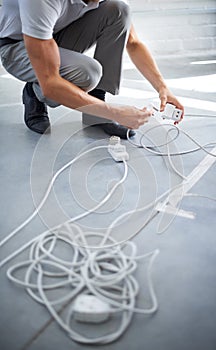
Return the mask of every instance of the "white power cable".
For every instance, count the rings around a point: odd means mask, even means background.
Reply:
[[[181,129],[175,125],[167,124],[161,124],[152,127],[145,131],[138,130],[142,135],[140,139],[140,142],[138,143],[133,142],[129,136],[129,131],[128,129],[127,135],[127,139],[129,143],[136,147],[145,149],[147,151],[153,154],[163,156],[168,156],[168,153],[153,150],[155,149],[153,148],[159,148],[166,145],[171,143],[171,142],[175,141],[180,134],[181,133],[185,134],[191,141],[195,143],[198,147],[193,149],[172,153],[170,153],[170,156],[174,156],[183,155],[195,152],[202,150],[208,154],[216,158],[216,154],[214,154],[210,152],[208,152],[206,148],[211,147],[213,147],[216,143],[216,142],[211,142],[204,145],[199,144],[199,143],[186,132]],[[148,136],[147,138],[147,133],[158,128],[161,128],[165,126],[169,126],[170,130],[167,131],[169,132],[173,130],[171,129],[175,129],[177,132],[176,136],[174,138],[163,144],[155,145],[156,144],[150,145],[145,145],[143,139],[145,138],[152,142],[152,141]]]
[[[34,300],[46,306],[52,316],[56,321],[68,334],[75,341],[88,344],[105,344],[115,340],[121,336],[128,326],[134,312],[145,314],[152,314],[157,310],[158,306],[152,282],[151,274],[153,262],[158,254],[158,250],[140,256],[136,256],[136,245],[132,242],[128,242],[123,246],[114,248],[102,248],[96,252],[89,249],[84,249],[75,243],[83,240],[80,228],[73,224],[71,226],[67,226],[68,232],[57,231],[48,233],[42,237],[38,237],[31,249],[29,255],[29,260],[16,264],[8,269],[7,274],[8,278],[13,282],[25,288]],[[92,338],[83,335],[74,330],[72,324],[74,309],[74,301],[81,292],[85,295],[93,295],[108,304],[110,317],[115,317],[116,312],[122,314],[118,329],[109,334]],[[149,290],[149,294],[152,306],[148,309],[136,308],[135,304],[139,289],[138,283],[132,275],[138,267],[136,261],[145,258],[149,258],[149,262],[147,270],[147,283]],[[61,259],[55,255],[55,251],[59,242],[63,250],[62,243],[71,248],[71,261]],[[59,298],[50,300],[49,293],[55,290],[60,290],[65,288],[66,291],[64,295]],[[67,314],[64,321],[55,307],[60,306],[62,303],[67,305]],[[26,269],[23,281],[14,275],[22,268]],[[103,234],[95,233],[95,237],[102,238]],[[111,243],[117,243],[113,238],[109,237]],[[131,248],[128,254],[124,250],[125,248]],[[55,277],[58,282],[53,282]]]
[[[126,212],[122,214],[115,219],[113,221],[109,226],[106,231],[102,238],[100,245],[95,246],[91,245],[90,248],[95,250],[100,249],[104,246],[106,242],[110,237],[112,230],[117,224],[117,223],[130,215],[138,212],[142,212],[152,208],[152,209],[156,207],[157,203],[159,202],[174,190],[182,186],[182,182],[174,187],[169,189],[164,193],[151,202],[146,204],[144,207],[134,209]],[[0,268],[2,267],[18,255],[23,252],[33,244],[39,238],[43,239],[49,232],[54,232],[65,227],[70,230],[71,224],[75,219],[69,219],[68,221],[60,225],[53,228],[42,233],[37,237],[34,238],[15,251],[0,262]],[[114,243],[106,244],[105,248],[111,248],[125,243],[129,240],[135,237],[138,232],[136,232],[131,234],[131,236],[124,240]],[[76,226],[77,231],[80,233],[80,237],[82,237],[82,241],[78,242],[74,241],[73,245],[81,246],[85,249],[88,248],[88,244],[84,243],[82,234],[79,230],[78,226]],[[156,213],[158,212],[156,209]]]
[[[168,156],[168,160],[170,165],[172,169],[178,176],[184,180],[187,180],[187,177],[180,172],[175,166],[173,163],[171,156],[171,153],[169,149],[169,144],[167,143]],[[168,137],[169,133],[174,129],[170,129],[172,130],[168,130],[167,134],[166,139],[168,142]]]
[[[94,207],[93,208],[74,217],[69,219],[65,224],[74,222],[79,220],[89,215],[89,214],[94,212],[100,208],[107,202],[118,187],[126,180],[128,172],[128,168],[127,163],[126,161],[123,161],[125,168],[123,177],[115,184],[107,195]],[[0,262],[0,268],[2,267],[17,255],[19,254],[30,246],[37,239],[35,238],[34,238],[28,242],[21,247],[17,249],[17,250]],[[25,226],[30,222],[29,217],[23,224],[19,226],[19,230],[15,229],[12,233],[5,237],[0,243],[0,247],[3,245],[13,237],[20,231],[22,226],[23,227]],[[58,229],[62,224],[56,226],[51,229],[52,231]],[[62,169],[66,170],[66,166],[63,166],[58,172],[58,174],[63,171]],[[42,238],[48,232],[51,230],[47,230],[41,234]],[[70,161],[67,165],[68,167],[70,162],[71,165]],[[56,180],[56,175],[55,178]],[[44,197],[45,198],[46,194]]]
[[[154,200],[152,202],[148,203],[143,207],[134,209],[126,212],[122,214],[115,219],[113,221],[108,227],[106,232],[103,236],[100,246],[92,246],[91,244],[91,249],[101,249],[101,247],[105,244],[107,240],[110,236],[112,230],[117,224],[119,222],[130,215],[138,212],[142,212],[152,208],[152,209],[157,207],[156,206],[162,199],[168,195],[173,191],[182,186],[182,183],[180,183],[175,186],[169,189],[162,194]],[[15,251],[0,262],[0,268],[2,267],[18,255],[24,251],[34,243],[39,237],[43,238],[46,234],[50,232],[50,230],[47,230],[39,235],[39,236],[34,238]],[[123,244],[127,241],[135,237],[138,232],[131,234],[131,236],[124,240],[114,243],[109,244],[111,245],[106,245],[106,248],[114,247],[114,246]],[[70,224],[76,220],[76,216],[75,218],[70,219],[66,222],[63,225],[69,227],[68,224]],[[83,248],[87,248],[87,244],[82,239],[82,243],[80,240],[77,244],[83,246]],[[57,230],[62,227],[62,225],[62,224],[51,229],[51,232],[55,232],[55,230]],[[158,212],[156,209],[156,213]],[[154,212],[153,217],[155,214]],[[75,241],[74,244],[76,244]],[[78,231],[78,226],[77,229]],[[80,236],[81,238],[81,233]]]
[[[188,179],[181,173],[179,171],[174,165],[171,157],[173,154],[170,152],[169,145],[177,139],[180,134],[180,132],[179,128],[172,128],[172,127],[167,131],[166,138],[166,142],[162,144],[158,145],[154,144],[152,140],[148,137],[147,138],[146,133],[144,134],[143,135],[141,139],[141,145],[142,143],[143,136],[153,143],[154,145],[153,147],[145,146],[148,149],[155,148],[159,148],[163,146],[166,146],[167,148],[167,152],[166,154],[168,158],[169,163],[173,171],[180,177],[184,180]],[[174,138],[172,138],[169,140],[168,141],[169,135],[173,130],[177,132]],[[147,131],[151,131],[153,129],[155,129],[155,127],[151,128]],[[161,152],[158,153],[162,154]],[[158,127],[157,125],[156,127]],[[164,153],[163,154],[164,156]]]
[[[1,267],[19,253],[29,248],[29,259],[18,263],[8,269],[7,276],[12,282],[24,287],[31,297],[38,303],[45,305],[58,324],[65,330],[72,339],[78,342],[90,344],[105,344],[115,340],[122,335],[128,326],[134,312],[152,314],[157,310],[158,305],[151,278],[151,271],[153,262],[158,253],[158,250],[141,256],[135,257],[136,247],[134,243],[128,242],[122,247],[113,238],[106,236],[106,241],[111,242],[111,248],[103,247],[104,235],[99,233],[84,233],[74,222],[97,210],[107,201],[118,186],[125,181],[128,171],[128,167],[125,159],[129,156],[120,144],[117,149],[112,145],[112,155],[114,159],[121,159],[124,164],[124,175],[105,197],[92,209],[68,220],[66,223],[57,226],[43,233],[20,248],[10,256],[1,262]],[[77,297],[80,293],[94,296],[109,306],[109,314],[122,313],[119,329],[110,334],[94,338],[84,336],[73,329],[71,323],[75,311],[74,306]],[[147,283],[149,287],[149,293],[152,306],[147,309],[136,308],[135,303],[139,290],[138,283],[132,275],[137,267],[136,259],[150,258],[147,273]],[[30,217],[0,243],[2,246],[32,220],[44,204],[57,177],[67,168],[82,156],[96,149],[107,147],[103,146],[86,151],[62,167],[53,177],[39,206]],[[55,251],[58,247],[59,243],[63,243],[72,250],[71,260],[67,261],[55,255]],[[88,236],[93,236],[102,239],[97,251],[87,246],[87,241]],[[50,300],[48,294],[54,290],[62,290],[64,287],[67,291],[63,296]],[[55,307],[63,305],[63,309],[70,304],[65,322],[61,317]],[[26,269],[24,280],[19,279],[16,274],[20,270]],[[131,254],[127,254],[123,251],[125,247],[131,247]],[[97,318],[94,313],[88,317]]]
[[[125,169],[123,177],[95,207],[69,220],[64,224],[59,225],[43,233],[24,245],[0,263],[0,267],[17,255],[30,247],[29,260],[16,264],[8,269],[7,274],[8,278],[15,283],[24,287],[34,300],[46,306],[50,313],[56,321],[68,334],[75,341],[88,344],[107,344],[119,338],[129,325],[134,312],[145,314],[152,314],[158,309],[158,305],[151,278],[152,265],[159,251],[157,250],[141,256],[136,256],[136,247],[134,243],[129,241],[134,235],[121,242],[114,240],[110,235],[112,230],[120,220],[133,213],[153,208],[164,196],[183,184],[180,184],[169,190],[154,201],[141,208],[124,213],[112,222],[105,233],[84,233],[74,222],[86,216],[100,208],[111,196],[118,186],[126,180],[128,169],[126,161],[123,159]],[[121,321],[118,329],[110,334],[94,337],[84,336],[73,329],[72,324],[74,313],[74,301],[81,292],[85,295],[92,295],[109,305],[109,314],[122,313]],[[136,271],[137,265],[136,261],[145,257],[150,257],[147,273],[147,280],[152,307],[146,309],[136,308],[135,304],[139,289],[138,284],[132,274]],[[82,153],[64,166],[54,175],[43,198],[38,207],[29,218],[0,243],[0,247],[13,237],[35,217],[46,201],[57,177],[67,168],[84,155],[96,149],[109,148],[105,146],[99,146]],[[173,170],[185,180],[184,176],[175,167],[171,159],[172,154],[169,150],[166,154],[153,151],[152,148],[167,145],[176,139],[180,131],[193,141],[199,148],[185,152],[190,153],[201,149],[210,155],[216,156],[206,150],[206,145],[202,146],[189,135],[175,126],[177,130],[177,136],[168,142],[168,130],[166,144],[152,147],[142,145],[143,136],[139,144],[152,153],[167,156]],[[67,261],[55,255],[59,242],[63,243],[70,247],[73,253],[71,261]],[[63,296],[50,300],[48,295],[50,291],[62,289],[66,287],[67,291]],[[60,312],[54,307],[64,303],[63,309],[71,303],[65,320],[60,316]],[[87,237],[92,236],[102,239],[98,247],[88,246]],[[24,280],[20,280],[16,275],[17,270],[26,268]],[[124,252],[125,247],[131,247],[131,255]],[[215,200],[209,197],[204,198]],[[50,277],[51,282],[47,283]]]
[[[43,206],[47,199],[58,176],[66,169],[79,159],[85,155],[95,150],[99,149],[108,148],[108,146],[98,146],[93,148],[82,153],[69,162],[56,172],[56,173],[51,180],[49,184],[45,194],[40,203],[33,213],[20,225],[10,233],[2,240],[0,242],[0,247],[2,246],[8,241],[12,238],[31,221],[38,213]],[[70,222],[80,220],[80,219],[85,217],[91,213],[96,211],[97,210],[107,202],[110,198],[119,185],[123,183],[125,180],[127,176],[128,171],[127,162],[123,161],[125,168],[124,176],[122,178],[118,183],[116,183],[110,191],[96,206],[89,210],[83,213],[78,215],[70,220]]]
[[[170,156],[174,156],[183,155],[195,152],[199,150],[202,150],[208,154],[213,156],[216,157],[216,155],[208,151],[207,150],[206,148],[211,146],[213,147],[216,143],[216,142],[206,143],[208,144],[202,145],[200,144],[193,138],[187,133],[175,125],[166,124],[162,124],[154,126],[148,130],[147,132],[151,131],[155,129],[160,128],[167,125],[171,127],[171,129],[176,129],[179,131],[178,136],[181,132],[182,133],[186,136],[199,147],[192,149],[184,151],[172,153],[170,153]],[[153,148],[157,147],[157,148],[161,147],[161,145],[145,146],[143,142],[143,138],[146,137],[146,132],[144,132],[143,135],[140,140],[140,147],[143,148],[149,152],[156,155],[164,156],[168,156],[168,153],[157,151],[153,150]],[[162,145],[163,146],[168,144],[166,144]],[[172,140],[174,141],[176,138]]]
[[[169,163],[173,171],[180,177],[184,180],[187,180],[187,177],[184,175],[175,167],[171,158],[171,156],[176,156],[183,155],[195,152],[199,150],[203,150],[206,153],[216,158],[216,154],[210,152],[205,148],[212,147],[216,144],[216,142],[212,142],[204,145],[202,145],[199,143],[186,132],[182,130],[178,127],[175,125],[165,124],[161,124],[152,127],[147,130],[148,131],[142,132],[142,134],[139,144],[135,143],[130,139],[129,135],[129,131],[128,130],[127,137],[128,141],[133,145],[139,148],[142,148],[151,153],[157,155],[163,156],[167,156],[168,158]],[[197,148],[179,152],[171,153],[168,145],[172,142],[177,139],[177,137],[182,133],[198,146]],[[153,130],[165,126],[169,126],[170,128],[167,132],[166,141],[164,144],[158,145],[154,144],[153,141],[146,134]],[[177,135],[176,133],[175,137],[170,140],[168,140],[168,136],[171,131],[174,131],[172,130],[177,130]],[[155,148],[159,148],[163,146],[167,146],[167,152],[156,151]],[[152,143],[153,143],[150,147],[145,145],[143,139],[145,138]]]

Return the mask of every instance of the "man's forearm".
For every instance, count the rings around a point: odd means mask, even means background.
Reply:
[[[142,42],[138,41],[137,41],[127,46],[127,50],[130,57],[132,61],[141,73],[151,84],[156,90],[159,93],[160,89],[166,87],[166,84],[162,76],[156,63],[151,54],[147,48]]]
[[[84,111],[91,114],[107,118],[112,120],[112,114],[113,112],[111,106],[100,100],[99,100],[92,96],[88,94],[84,91],[72,83],[66,80],[59,75],[52,77],[48,78],[42,88],[44,95],[49,99],[57,102],[62,105],[63,105],[72,109],[76,109],[80,111]]]
[[[167,86],[164,80],[154,59],[149,51],[145,45],[137,39],[137,35],[132,32],[127,47],[128,52],[131,59],[135,65],[142,74],[151,84],[159,94],[160,102],[161,100],[160,107],[160,111],[164,110],[167,102],[173,104],[184,112],[184,107],[173,94]]]
[[[133,129],[137,129],[146,122],[147,122],[149,117],[152,115],[152,111],[146,110],[146,108],[142,109],[137,108],[132,106],[119,106],[110,104],[100,100],[88,94],[72,83],[67,81],[59,76],[55,76],[46,80],[43,91],[46,97],[55,101],[61,104],[70,108],[79,110],[79,111],[94,115],[94,116],[103,117],[109,119],[114,120],[120,124]]]

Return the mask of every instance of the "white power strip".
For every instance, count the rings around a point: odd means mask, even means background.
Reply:
[[[176,122],[180,121],[182,116],[182,110],[181,110],[177,108],[173,105],[169,103],[167,103],[163,112],[160,112],[158,108],[157,108],[151,103],[147,106],[147,110],[152,110],[152,109],[156,111],[156,115],[157,115],[164,119],[173,120]]]
[[[126,148],[125,146],[121,144],[121,140],[120,137],[115,136],[111,136],[109,140],[108,151],[113,158],[116,162],[120,162],[129,160],[129,155],[126,150]]]
[[[100,323],[105,321],[109,318],[110,314],[110,305],[101,300],[95,296],[94,295],[84,294],[79,294],[75,300],[73,308],[74,319],[77,321],[81,322],[90,323]]]
[[[182,114],[182,110],[176,108],[174,105],[167,103],[163,112],[161,112],[161,117],[167,119],[173,120],[176,121],[180,121],[181,119]]]

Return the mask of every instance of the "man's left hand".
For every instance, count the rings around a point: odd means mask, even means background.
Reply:
[[[184,113],[184,108],[183,106],[178,100],[171,92],[167,87],[164,87],[159,90],[159,97],[161,102],[160,107],[160,111],[162,111],[164,110],[167,103],[173,104],[175,107],[181,110],[182,110],[183,114],[182,112],[181,120],[183,119]],[[175,124],[178,124],[178,122],[175,122]]]

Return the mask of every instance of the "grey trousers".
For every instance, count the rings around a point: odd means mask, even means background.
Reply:
[[[124,2],[116,0],[107,0],[99,4],[97,9],[89,11],[81,18],[72,23],[53,36],[58,45],[61,59],[60,74],[62,77],[76,85],[85,91],[89,91],[96,87],[113,94],[117,94],[119,90],[121,71],[122,55],[130,23],[130,13],[129,8]],[[33,88],[38,99],[52,107],[59,106],[55,101],[47,100],[44,96],[40,87],[29,59],[23,41],[14,44],[10,44],[0,48],[1,59],[4,67],[10,74],[23,81],[30,82],[34,82]],[[96,43],[94,58],[82,54],[88,49]]]

